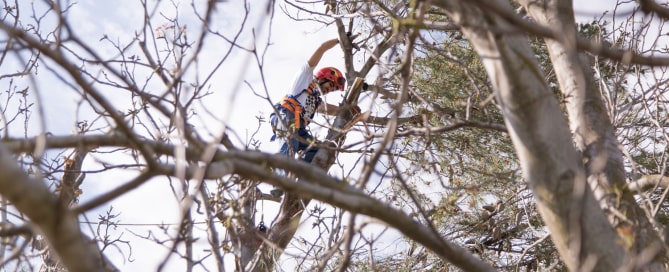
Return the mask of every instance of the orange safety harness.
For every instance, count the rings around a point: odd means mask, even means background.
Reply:
[[[303,107],[299,102],[297,98],[305,92],[312,96],[316,87],[316,82],[312,81],[306,89],[296,95],[287,95],[282,98],[281,101],[274,106],[277,111],[280,112],[285,109],[293,114],[294,118],[294,130],[300,129],[302,125],[306,126],[308,123],[308,119],[305,119],[305,124],[302,124],[303,114],[304,114]],[[277,117],[275,113],[270,113],[270,122],[282,122]],[[318,107],[320,103],[320,97],[318,97],[317,103],[316,107]],[[277,124],[272,124],[273,130],[275,130]],[[310,118],[314,118],[311,115]],[[274,140],[275,136],[272,137]],[[287,120],[282,120],[285,121],[289,121]]]
[[[295,98],[295,97],[290,96],[287,96],[283,97],[280,103],[281,106],[292,113],[293,113],[295,121],[294,121],[296,129],[301,127],[302,111],[302,107],[299,102]]]
[[[314,94],[314,90],[316,87],[316,83],[312,81],[309,86],[297,95],[287,95],[282,98],[280,105],[287,110],[294,114],[295,124],[294,124],[296,129],[301,128],[301,119],[303,119],[303,108],[297,99],[302,93],[306,92],[310,95]],[[307,123],[303,124],[306,126],[309,121],[305,120]],[[311,115],[310,118],[314,118]]]

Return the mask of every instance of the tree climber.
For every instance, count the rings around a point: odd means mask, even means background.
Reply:
[[[290,91],[275,107],[278,114],[274,113],[270,114],[270,122],[274,131],[272,141],[279,137],[283,142],[279,153],[293,157],[296,153],[301,152],[301,160],[311,163],[319,147],[314,144],[314,138],[306,127],[317,111],[326,114],[333,115],[337,114],[338,107],[323,102],[321,96],[336,90],[343,91],[346,81],[341,71],[333,67],[325,67],[314,73],[314,69],[321,59],[324,53],[339,43],[338,38],[327,41],[320,45],[308,60],[299,70],[291,86]],[[273,190],[273,194],[280,195],[281,191]],[[359,114],[359,108],[355,108],[355,114]]]

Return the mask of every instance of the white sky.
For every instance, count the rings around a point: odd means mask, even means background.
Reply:
[[[269,95],[274,101],[283,96],[296,70],[323,41],[337,37],[334,25],[323,29],[320,24],[307,22],[295,22],[277,9],[271,31],[263,11],[267,1],[251,1],[250,7],[253,12],[248,24],[256,26],[258,39],[254,41],[248,34],[240,42],[245,47],[261,46],[258,51],[263,51],[267,36],[271,32],[271,44],[263,64],[263,71]],[[214,109],[214,114],[225,122],[244,142],[257,127],[256,115],[261,114],[266,117],[270,111],[269,105],[261,98],[256,97],[242,81],[248,81],[258,93],[266,92],[261,83],[259,69],[253,56],[240,50],[236,50],[229,61],[224,64],[210,83],[214,94],[205,100],[207,108]],[[81,1],[71,7],[68,17],[75,26],[77,35],[94,46],[103,56],[114,56],[117,52],[99,39],[104,35],[123,44],[129,41],[135,31],[139,31],[143,24],[142,10],[134,0],[116,1]],[[93,221],[110,206],[122,214],[120,219],[123,223],[148,224],[177,222],[177,206],[170,188],[163,179],[155,179],[99,209],[87,213],[88,219]],[[75,118],[93,120],[85,117],[90,111],[76,109],[78,95],[67,87],[63,86],[41,66],[37,89],[45,105],[44,112],[46,130],[56,135],[69,135],[74,128]],[[133,262],[123,262],[121,258],[114,258],[116,266],[123,271],[152,271],[165,257],[167,252],[141,239],[133,239]],[[129,172],[115,171],[111,174],[89,174],[83,188],[82,203],[119,185],[119,181],[127,181],[136,174]],[[242,13],[238,1],[225,1],[218,6],[215,23],[210,27],[224,33],[236,30]],[[202,72],[210,71],[230,45],[208,42],[200,64]],[[576,4],[577,14],[589,18],[601,12],[601,6],[610,6],[612,1],[594,0]],[[179,16],[189,33],[197,33],[199,25],[192,15],[190,4],[184,3],[179,6]],[[330,66],[343,67],[343,54],[334,48],[325,54],[319,66]],[[115,233],[125,239],[133,238],[131,232],[146,236],[148,228],[140,226],[121,226]],[[259,137],[262,142],[261,150],[269,152],[277,152],[278,144],[268,142],[270,130],[265,124]],[[265,202],[265,223],[271,222],[276,205]],[[176,14],[167,1],[160,1],[165,17],[173,18]],[[208,122],[205,129],[215,134],[221,133],[221,124]],[[111,99],[128,99],[126,94],[104,92]],[[174,264],[163,271],[183,271],[183,266]],[[100,169],[96,162],[89,158],[86,162],[86,167]],[[389,246],[397,237],[391,232],[387,238]],[[153,20],[154,27],[167,22],[158,18]],[[298,234],[305,235],[311,230],[308,224]],[[37,127],[32,127],[30,135],[42,130]],[[332,93],[329,98],[335,100],[341,97]],[[22,135],[22,131],[11,131],[15,135]],[[128,253],[127,248],[120,248],[124,255]],[[0,68],[5,73],[6,66]],[[201,4],[205,1],[194,1]],[[227,266],[234,265],[230,261]]]

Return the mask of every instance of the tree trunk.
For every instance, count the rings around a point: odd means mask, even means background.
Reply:
[[[572,270],[614,271],[622,266],[625,252],[599,206],[586,181],[586,172],[581,162],[580,154],[574,149],[568,127],[557,102],[543,79],[543,75],[524,36],[507,34],[502,31],[515,29],[497,14],[513,14],[507,1],[485,1],[486,13],[468,3],[457,1],[437,1],[462,28],[464,33],[481,58],[495,90],[496,98],[501,107],[508,130],[518,155],[524,176],[534,192],[538,208],[551,233],[552,239],[566,264]]]
[[[627,218],[623,220],[612,213],[608,216],[611,225],[615,227],[622,241],[635,241],[625,246],[631,247],[633,252],[640,253],[655,242],[659,244],[660,240],[641,207],[637,205],[631,190],[626,190],[625,173],[623,158],[615,132],[596,84],[586,55],[575,50],[577,37],[572,1],[544,1],[520,0],[522,4],[536,21],[554,31],[562,33],[561,40],[545,39],[554,69],[566,101],[569,123],[577,148],[581,151],[586,170],[588,182],[603,210],[619,210],[618,214],[624,214]],[[659,271],[664,271],[661,263],[657,262],[647,267]],[[636,232],[636,237],[629,239],[631,234]]]

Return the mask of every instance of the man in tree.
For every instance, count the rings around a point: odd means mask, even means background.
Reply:
[[[303,152],[301,159],[310,163],[318,149],[313,143],[313,137],[306,127],[317,111],[331,115],[335,115],[338,107],[334,105],[323,103],[321,96],[336,90],[343,90],[346,81],[342,73],[337,68],[327,67],[320,69],[314,74],[314,68],[318,64],[324,53],[339,43],[338,38],[327,41],[320,45],[308,60],[300,69],[294,79],[287,95],[283,97],[276,107],[278,114],[271,114],[271,120],[275,134],[272,140],[278,135],[284,142],[279,153],[291,156],[298,152]]]
[[[322,68],[314,73],[314,69],[321,59],[325,52],[329,50],[339,43],[339,39],[332,39],[322,43],[300,69],[294,79],[287,95],[283,97],[279,103],[275,105],[276,112],[271,114],[270,119],[274,132],[273,140],[278,136],[283,142],[279,153],[292,157],[300,151],[300,158],[306,162],[311,162],[318,150],[313,137],[307,127],[308,123],[313,119],[316,111],[332,115],[337,114],[338,106],[324,103],[321,96],[336,90],[343,90],[346,81],[341,71],[333,67]],[[273,194],[278,195],[282,194],[281,190],[274,189]]]

